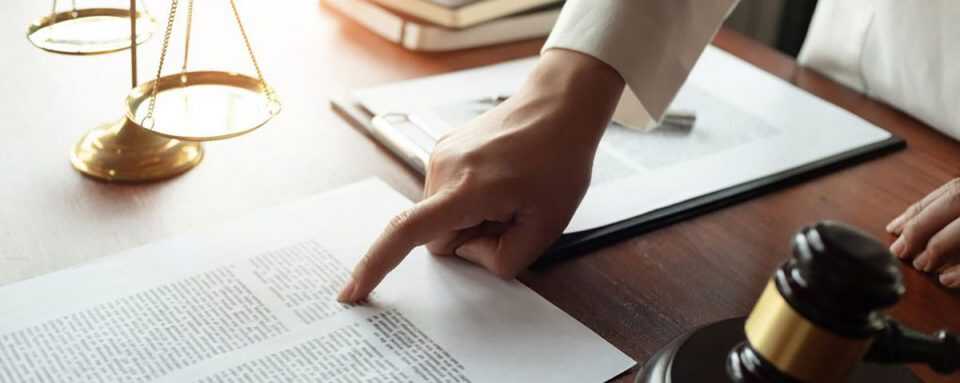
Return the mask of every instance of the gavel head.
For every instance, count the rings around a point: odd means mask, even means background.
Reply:
[[[905,290],[896,260],[883,244],[850,226],[828,221],[805,228],[794,237],[792,257],[776,270],[747,320],[744,328],[747,341],[735,347],[728,356],[727,373],[734,382],[842,382],[861,361],[868,350],[874,337],[884,330],[884,309],[895,304]]]

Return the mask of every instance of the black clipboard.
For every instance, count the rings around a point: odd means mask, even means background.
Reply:
[[[695,217],[791,185],[892,152],[905,148],[907,142],[899,137],[893,135],[885,140],[857,148],[761,178],[743,183],[715,192],[600,227],[575,233],[564,234],[533,266],[540,266],[589,252],[646,232],[658,229],[677,222]],[[357,103],[344,99],[333,99],[330,104],[333,111],[355,128],[362,131],[421,174],[423,170],[416,164],[418,160],[404,154],[404,150],[382,135],[372,124],[373,115]]]

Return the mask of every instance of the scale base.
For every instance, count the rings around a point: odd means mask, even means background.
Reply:
[[[73,167],[85,175],[99,180],[121,182],[147,182],[170,178],[186,172],[199,164],[203,157],[203,149],[199,143],[182,141],[162,137],[138,127],[124,118],[118,121],[102,125],[86,133],[71,151],[70,160]]]
[[[743,329],[745,318],[734,318],[707,325],[675,339],[665,346],[647,361],[635,382],[640,383],[687,383],[710,382],[731,382],[726,373],[727,354],[734,346],[745,340]],[[906,366],[899,365],[880,365],[863,363],[855,370],[847,382],[852,383],[921,383]]]

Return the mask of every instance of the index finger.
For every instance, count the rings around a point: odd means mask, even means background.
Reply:
[[[450,191],[437,193],[394,217],[355,268],[351,280],[340,293],[338,300],[342,302],[355,302],[366,298],[382,279],[404,259],[414,247],[424,244],[445,233],[473,225],[479,222],[472,222],[468,210],[473,206],[459,196],[464,193]]]

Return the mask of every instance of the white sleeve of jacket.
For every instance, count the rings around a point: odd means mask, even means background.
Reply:
[[[615,116],[618,121],[628,116],[630,126],[638,123],[638,113],[646,120],[660,120],[698,58],[736,4],[738,0],[567,0],[559,19],[543,49],[563,48],[587,54],[611,65],[624,79],[627,86]]]

